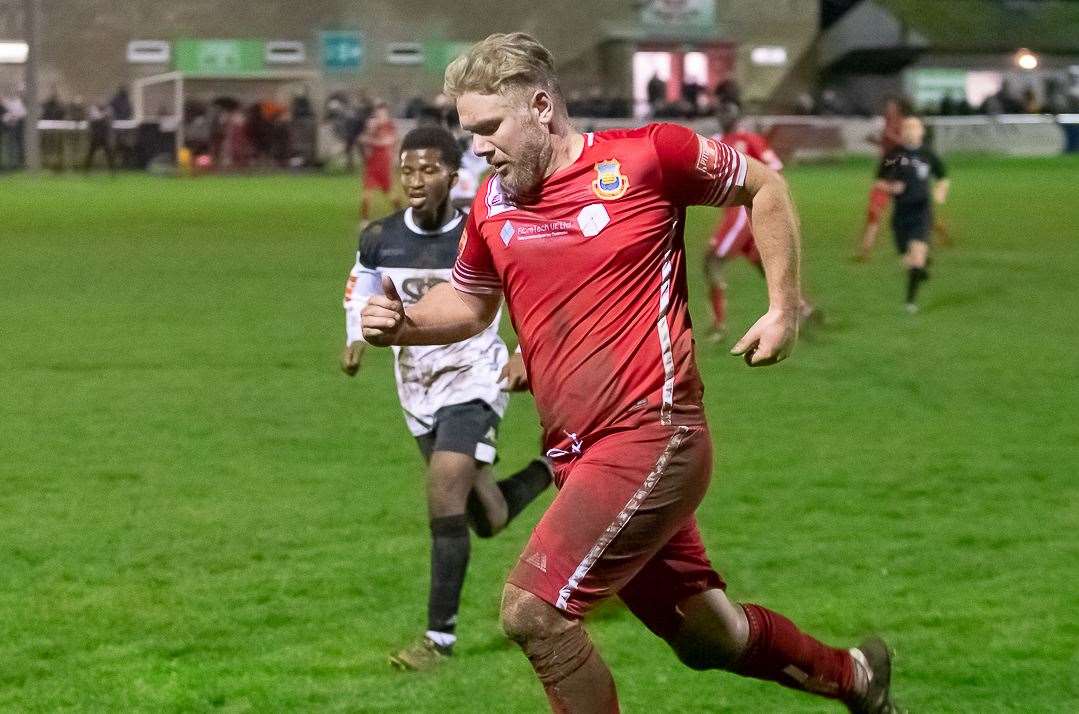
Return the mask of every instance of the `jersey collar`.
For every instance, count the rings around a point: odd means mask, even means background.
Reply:
[[[431,230],[422,229],[414,220],[413,215],[413,209],[410,207],[405,210],[403,218],[407,228],[414,233],[421,235],[439,235],[455,228],[463,219],[464,215],[459,209],[455,209],[455,214],[449,221],[437,229]]]

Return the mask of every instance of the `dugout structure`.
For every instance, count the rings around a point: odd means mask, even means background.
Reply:
[[[175,131],[174,157],[179,155],[180,150],[185,144],[184,107],[188,100],[199,100],[208,104],[216,97],[226,96],[235,98],[245,104],[272,98],[288,107],[293,97],[303,94],[308,98],[313,114],[310,154],[317,157],[317,128],[321,122],[324,102],[322,78],[318,72],[311,70],[268,70],[259,72],[231,74],[202,74],[180,71],[174,71],[137,79],[132,84],[132,102],[135,124],[158,123],[163,131]]]

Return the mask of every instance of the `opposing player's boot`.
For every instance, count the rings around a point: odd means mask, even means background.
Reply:
[[[392,667],[404,671],[428,671],[438,666],[452,656],[453,645],[441,646],[427,637],[423,636],[408,646],[390,655],[389,662]]]
[[[855,714],[901,714],[902,710],[892,701],[890,692],[891,660],[890,650],[882,639],[874,637],[862,642],[856,649],[862,654],[869,669],[869,680],[865,695],[846,703],[849,711]]]

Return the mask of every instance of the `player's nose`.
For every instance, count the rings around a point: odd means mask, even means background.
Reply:
[[[494,152],[494,146],[490,141],[477,135],[473,135],[472,145],[473,151],[477,156],[485,157]]]

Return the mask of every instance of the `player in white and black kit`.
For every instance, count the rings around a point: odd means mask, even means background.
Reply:
[[[469,524],[482,538],[495,534],[551,483],[551,471],[545,461],[537,459],[515,475],[496,483],[492,478],[497,428],[508,401],[508,390],[520,390],[528,384],[520,354],[511,357],[498,334],[499,315],[484,331],[466,340],[448,345],[394,348],[397,389],[406,423],[428,465],[427,488],[432,544],[428,626],[423,638],[391,656],[391,664],[404,669],[426,669],[452,654],[459,601],[470,552]],[[370,224],[362,233],[356,261],[348,280],[344,299],[347,339],[341,367],[352,376],[358,371],[364,347],[360,314],[371,294],[395,294],[406,304],[414,304],[433,286],[450,280],[466,216],[450,202],[450,189],[456,181],[461,155],[453,136],[440,127],[421,127],[405,135],[400,154],[400,179],[410,207]]]
[[[466,213],[468,212],[481,184],[489,169],[485,159],[478,156],[470,150],[471,139],[470,135],[465,135],[457,139],[461,150],[461,165],[458,171],[458,178],[451,190],[450,195],[453,205]]]
[[[916,296],[919,287],[928,277],[929,240],[933,225],[932,203],[942,204],[946,199],[950,184],[943,164],[934,152],[923,147],[925,129],[922,121],[914,116],[903,120],[901,129],[902,143],[883,158],[878,174],[878,183],[893,196],[892,226],[897,248],[908,271],[908,282],[906,298],[906,310],[911,313],[917,312]]]

